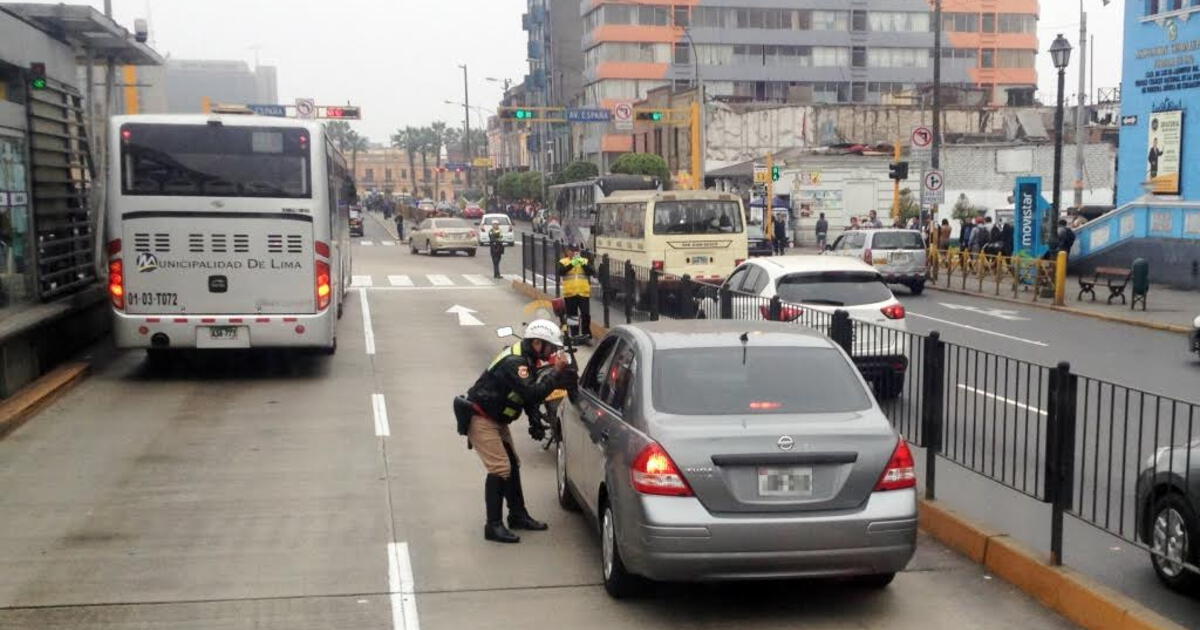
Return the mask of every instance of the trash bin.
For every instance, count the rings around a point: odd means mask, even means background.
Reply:
[[[1146,298],[1150,287],[1149,274],[1149,264],[1147,260],[1143,258],[1138,258],[1133,261],[1131,268],[1132,299],[1131,304],[1131,309],[1135,309],[1140,301],[1143,310],[1146,311]]]

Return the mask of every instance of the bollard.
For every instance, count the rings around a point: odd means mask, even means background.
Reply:
[[[930,501],[936,500],[936,461],[943,448],[943,414],[945,378],[945,350],[938,331],[932,331],[924,340],[922,373],[921,377],[923,385],[921,405],[922,441],[926,449],[925,498]]]
[[[1065,306],[1065,300],[1068,253],[1063,251],[1058,251],[1056,259],[1055,281],[1054,292],[1054,304],[1057,306]]]
[[[1045,500],[1051,504],[1051,521],[1050,548],[1052,565],[1061,567],[1063,552],[1063,517],[1073,506],[1077,378],[1071,371],[1069,362],[1061,362],[1049,375],[1049,386],[1047,392],[1047,424],[1045,468]]]
[[[648,306],[650,321],[658,321],[660,317],[660,295],[659,288],[661,272],[655,269],[651,269],[650,272],[647,291]]]
[[[636,277],[634,268],[631,261],[626,260],[624,270],[624,308],[626,324],[632,323],[633,315],[634,302],[636,291]]]
[[[603,322],[606,329],[610,327],[610,307],[611,291],[610,260],[608,254],[604,254],[601,259],[599,280],[601,287],[601,293],[603,317]]]
[[[718,289],[719,309],[719,319],[733,319],[732,292],[727,285],[723,285]]]
[[[831,320],[829,335],[831,339],[837,343],[849,354],[853,355],[853,325],[847,311],[839,309],[835,311]]]
[[[769,320],[777,322],[782,320],[782,306],[781,299],[777,294],[770,299],[769,308]]]
[[[555,241],[554,246],[555,281],[555,297],[561,297],[561,275],[558,271],[558,263],[562,258],[562,243],[558,241]]]

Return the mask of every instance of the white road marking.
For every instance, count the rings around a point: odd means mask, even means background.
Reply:
[[[371,320],[369,304],[367,298],[367,291],[364,287],[358,289],[360,299],[363,323],[365,342],[365,349],[367,355],[375,355],[375,340]]]
[[[372,394],[372,407],[376,436],[382,437],[386,437],[390,436],[390,428],[387,413],[386,401],[383,394]]]
[[[390,599],[394,630],[419,630],[419,619],[416,602],[411,560],[406,541],[397,543],[388,543],[387,550],[388,558]]]
[[[383,240],[385,241],[381,241],[381,245],[386,247],[387,246],[395,246],[395,241],[389,240]]]
[[[495,290],[501,288],[497,285],[487,286],[455,286],[419,286],[405,287],[401,286],[395,287],[384,287],[380,286],[368,288],[373,291],[457,291]]]
[[[1049,347],[1049,344],[1044,342],[1026,339],[1014,336],[996,332],[972,326],[908,311],[909,316],[917,317],[978,332],[1008,339],[1041,347]]]
[[[1020,316],[1016,310],[997,309],[948,303],[937,303],[943,307],[952,310],[964,310],[998,318],[1008,321],[1030,321],[1030,318]]]
[[[411,277],[407,275],[389,275],[388,278],[389,284],[394,287],[413,287],[414,283]]]
[[[986,391],[982,390],[960,383],[956,386],[962,390],[992,399],[1023,409],[1031,411],[1043,416],[1047,416],[1047,412],[1035,407],[1029,406],[1024,404],[1007,398],[1001,397]]]
[[[359,243],[363,246],[373,246],[375,242],[368,240],[364,240]]]
[[[371,275],[353,275],[351,286],[355,288],[369,287],[373,286],[373,280]]]
[[[427,277],[431,284],[435,286],[452,286],[456,284],[445,275],[437,274],[428,274]]]
[[[463,274],[464,278],[470,283],[476,286],[485,286],[492,285],[493,283],[492,279],[487,278],[480,274]]]
[[[505,279],[519,281],[523,280],[521,274],[513,274],[501,274]]]
[[[472,315],[478,311],[456,304],[444,312],[451,314],[456,314],[458,317],[458,322],[460,326],[482,326],[483,322]]]

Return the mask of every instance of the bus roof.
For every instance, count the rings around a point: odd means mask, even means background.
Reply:
[[[304,128],[314,133],[319,133],[322,127],[322,122],[298,119],[239,114],[145,114],[113,116],[110,123],[115,127],[125,124],[178,125],[204,125],[214,122],[230,126],[246,126],[292,128]]]
[[[733,194],[714,191],[703,191],[681,190],[679,191],[616,191],[604,199],[596,201],[597,203],[614,202],[644,201],[704,200],[740,201],[739,197]]]

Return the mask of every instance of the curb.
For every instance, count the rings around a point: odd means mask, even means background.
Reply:
[[[402,242],[395,230],[395,224],[389,225],[388,222],[378,217],[374,212],[368,211],[363,211],[368,215],[383,228],[388,235],[400,242]]]
[[[1140,327],[1158,331],[1187,334],[1191,332],[1191,328],[1185,326],[1144,321],[1104,314],[1077,308],[1032,302],[999,296],[977,293],[965,290],[939,286],[927,283],[926,288],[943,292],[972,297],[988,299],[1044,309],[1116,323]]]
[[[14,431],[60,396],[82,380],[90,371],[90,364],[85,362],[71,362],[58,367],[17,391],[14,395],[0,403],[0,440]]]
[[[1038,554],[1028,549],[1005,534],[995,532],[964,517],[936,502],[921,499],[919,503],[919,526],[947,546],[965,555],[1074,623],[1091,630],[1185,630],[1182,626],[1146,608],[1138,602],[1071,569],[1052,566]]]

